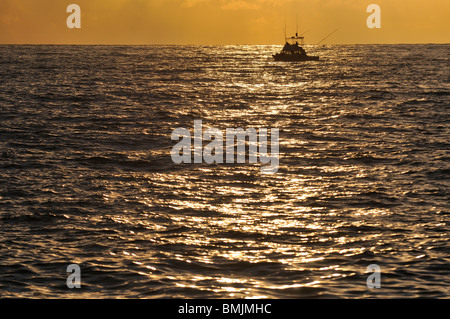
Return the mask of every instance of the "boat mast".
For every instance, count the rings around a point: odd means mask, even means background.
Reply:
[[[295,35],[297,40],[300,39],[300,45],[304,45],[304,38],[303,36],[299,36],[298,31],[299,33],[299,16],[297,13],[297,18],[296,33]]]
[[[300,45],[304,45],[304,36],[298,34],[299,27],[299,23],[298,14],[297,17],[297,27],[296,31],[295,36],[289,37],[287,35],[287,20],[285,15],[285,28],[284,30],[285,42],[290,44],[294,44],[294,40],[297,44],[298,43],[300,39]]]

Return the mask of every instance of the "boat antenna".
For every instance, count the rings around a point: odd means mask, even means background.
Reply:
[[[319,42],[315,45],[318,45],[320,44],[327,39],[329,37],[338,31],[338,29],[335,30],[329,34]]]
[[[285,16],[285,25],[284,32],[285,42],[287,38],[287,23],[286,14]]]
[[[297,38],[298,36],[299,24],[299,20],[298,15],[297,13],[297,19],[296,34]]]

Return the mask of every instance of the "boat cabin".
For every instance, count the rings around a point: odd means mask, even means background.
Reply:
[[[286,43],[283,48],[281,52],[281,53],[289,55],[306,55],[306,53],[304,49],[299,44],[303,45],[304,43],[304,37],[299,37],[297,32],[296,35],[290,38],[286,38]]]

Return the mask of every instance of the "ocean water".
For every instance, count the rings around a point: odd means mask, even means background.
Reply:
[[[449,237],[450,131],[450,45],[351,45],[343,46],[306,46],[306,51],[323,59],[318,62],[292,63],[274,62],[271,56],[282,46],[0,46],[0,297],[53,298],[349,298],[450,297],[450,241]],[[261,175],[260,164],[174,164],[169,153],[176,142],[171,140],[171,132],[178,127],[193,129],[194,120],[202,120],[205,127],[228,128],[280,128],[280,167],[275,175]],[[67,265],[80,265],[82,289],[67,289]],[[368,265],[377,264],[381,269],[381,289],[367,289]]]

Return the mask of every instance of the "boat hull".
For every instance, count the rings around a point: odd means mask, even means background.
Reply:
[[[298,55],[286,54],[282,54],[278,53],[278,54],[273,55],[273,57],[275,60],[276,61],[297,61],[301,62],[308,61],[317,61],[321,58],[317,56]]]

